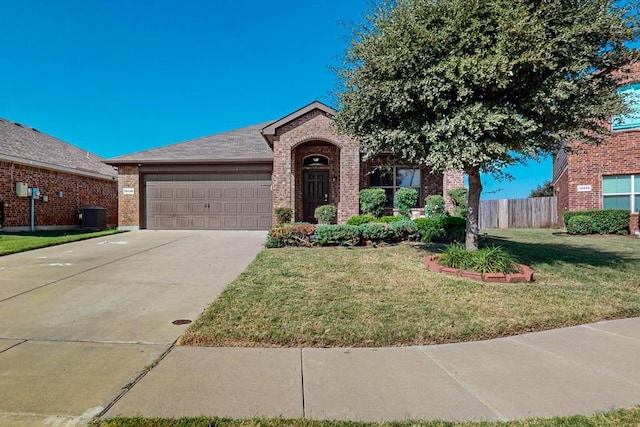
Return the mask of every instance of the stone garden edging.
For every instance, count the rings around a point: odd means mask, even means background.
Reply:
[[[442,266],[436,262],[437,258],[441,255],[437,254],[429,256],[424,259],[424,263],[427,269],[431,271],[457,277],[466,278],[482,282],[495,283],[516,283],[531,282],[533,279],[533,270],[528,266],[520,264],[516,264],[521,273],[506,274],[502,273],[482,273],[464,270]]]

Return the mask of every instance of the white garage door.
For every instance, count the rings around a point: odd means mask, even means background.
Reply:
[[[209,229],[244,230],[265,230],[271,227],[271,174],[259,174],[237,173],[238,174],[180,175],[146,175],[145,180],[145,206],[146,228],[151,229],[176,229],[199,230]]]

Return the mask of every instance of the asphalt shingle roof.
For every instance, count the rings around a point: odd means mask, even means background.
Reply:
[[[110,164],[125,164],[129,163],[172,162],[198,162],[233,161],[268,160],[273,159],[273,153],[260,131],[271,122],[267,122],[230,131],[157,148],[138,152],[108,159],[106,162]]]
[[[49,165],[54,168],[58,167],[84,172],[89,172],[113,177],[117,176],[117,172],[110,166],[103,163],[104,159],[92,153],[41,132],[33,128],[4,119],[0,119],[0,158],[4,156],[11,159],[34,162],[40,164]]]

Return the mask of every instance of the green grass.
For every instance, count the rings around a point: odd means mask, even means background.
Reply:
[[[46,231],[28,232],[10,233],[4,232],[0,233],[0,255],[5,255],[46,247],[81,240],[105,236],[121,232],[113,229],[104,231],[92,232],[81,230],[68,230]]]
[[[416,345],[478,340],[599,321],[640,315],[640,292],[638,288],[640,273],[640,240],[629,237],[567,237],[555,235],[551,230],[491,230],[488,243],[502,246],[534,270],[535,282],[528,284],[487,284],[450,277],[427,271],[423,264],[424,256],[444,248],[436,245],[403,245],[375,248],[292,248],[263,250],[241,276],[235,280],[187,331],[181,340],[182,344],[224,346],[327,347],[361,346],[366,347]]]
[[[506,422],[454,422],[432,421],[408,421],[388,423],[369,423],[334,421],[320,421],[301,419],[288,420],[282,419],[270,419],[234,420],[222,418],[211,418],[207,417],[171,419],[133,418],[117,418],[95,421],[92,425],[96,427],[207,427],[211,426],[226,427],[275,427],[279,426],[300,427],[411,427],[415,426],[434,427],[604,427],[609,426],[613,427],[636,426],[640,425],[640,407],[614,411],[588,416],[561,417],[542,419],[528,419]]]

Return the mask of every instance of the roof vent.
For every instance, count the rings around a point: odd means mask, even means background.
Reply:
[[[20,123],[14,123],[16,126],[23,127]]]

